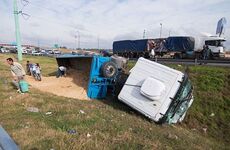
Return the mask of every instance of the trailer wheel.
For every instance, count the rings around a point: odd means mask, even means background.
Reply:
[[[110,61],[109,62],[105,62],[101,67],[101,72],[103,77],[110,78],[116,77],[114,76],[117,74],[118,70],[116,64]]]
[[[173,57],[175,59],[182,59],[182,55],[179,53],[175,53]]]

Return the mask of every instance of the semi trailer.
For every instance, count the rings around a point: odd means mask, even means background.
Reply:
[[[224,43],[226,40],[225,38],[216,36],[195,36],[197,37],[189,36],[171,36],[167,38],[155,39],[130,40],[116,41],[113,44],[113,53],[127,58],[136,58],[143,57],[148,58],[156,56],[160,56],[169,55],[174,58],[193,58],[202,59],[204,54],[203,52],[204,48],[204,46],[209,46],[207,47],[211,50],[210,51],[208,58],[216,58],[225,57],[225,50]]]
[[[151,57],[151,53],[153,49],[159,48],[162,41],[166,39],[163,38],[160,38],[156,39],[147,39],[131,40],[127,40],[117,41],[113,42],[113,54],[115,54],[123,57],[130,58],[136,58],[143,57],[147,58]]]
[[[113,53],[122,56],[130,58],[136,58],[143,57],[147,58],[156,56],[157,55],[164,56],[162,55],[168,54],[173,57],[176,58],[202,58],[204,54],[205,48],[209,50],[209,56],[205,57],[212,58],[216,58],[225,57],[225,50],[224,43],[226,40],[223,35],[224,35],[226,23],[227,23],[225,18],[224,17],[219,20],[217,24],[216,35],[214,36],[209,35],[203,36],[170,36],[166,38],[148,39],[131,40],[115,41],[113,44]]]

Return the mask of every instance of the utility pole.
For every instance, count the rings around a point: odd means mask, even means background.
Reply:
[[[77,34],[75,34],[75,50],[77,50],[78,49],[77,44]]]
[[[99,49],[99,35],[98,37],[98,51]]]
[[[160,29],[160,37],[161,39],[162,29],[162,23],[160,23],[161,28]]]
[[[18,61],[22,61],[22,51],[21,42],[21,38],[19,28],[19,19],[18,15],[21,13],[18,11],[17,2],[17,0],[14,0],[14,11],[15,25],[15,32],[16,36],[17,48],[18,57]]]
[[[78,50],[80,50],[80,33],[81,32],[77,31],[78,35]]]
[[[145,37],[145,31],[144,29],[143,36],[143,40]]]
[[[39,49],[40,47],[40,43],[39,38],[37,42]]]

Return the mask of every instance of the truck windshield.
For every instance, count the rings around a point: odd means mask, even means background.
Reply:
[[[173,99],[171,104],[168,110],[162,119],[162,122],[166,122],[170,124],[171,123],[176,123],[186,112],[190,105],[190,101],[191,101],[193,97],[192,96],[192,90],[193,88],[190,81],[188,79],[187,74],[184,78],[183,82],[181,83],[181,87],[179,89],[177,93]]]
[[[191,92],[192,86],[189,80],[188,79],[185,85],[184,85],[179,95],[178,94],[178,98],[180,101],[187,100],[185,99],[189,98]]]
[[[216,47],[220,46],[223,46],[223,41],[221,40],[209,40],[205,41],[205,44],[211,46],[218,46]]]

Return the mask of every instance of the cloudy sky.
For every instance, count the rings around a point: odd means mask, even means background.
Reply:
[[[112,48],[112,44],[114,40],[133,39],[138,39],[143,38],[143,34],[145,29],[145,38],[158,38],[160,35],[160,24],[162,24],[162,37],[178,35],[191,35],[193,36],[215,34],[217,22],[221,17],[226,17],[228,23],[226,27],[225,37],[230,40],[230,0],[140,0],[56,0],[26,0],[30,2],[28,3],[22,0],[18,0],[18,8],[24,13],[30,15],[30,17],[19,15],[21,36],[23,44],[30,44],[44,46],[53,46],[56,42],[61,46],[65,46],[73,48],[78,47],[78,40],[81,48]],[[15,41],[15,31],[13,11],[13,0],[0,0],[0,16],[1,20],[0,25],[0,43],[11,43]],[[228,47],[230,47],[230,42],[227,42]],[[78,39],[80,35],[80,41]]]

